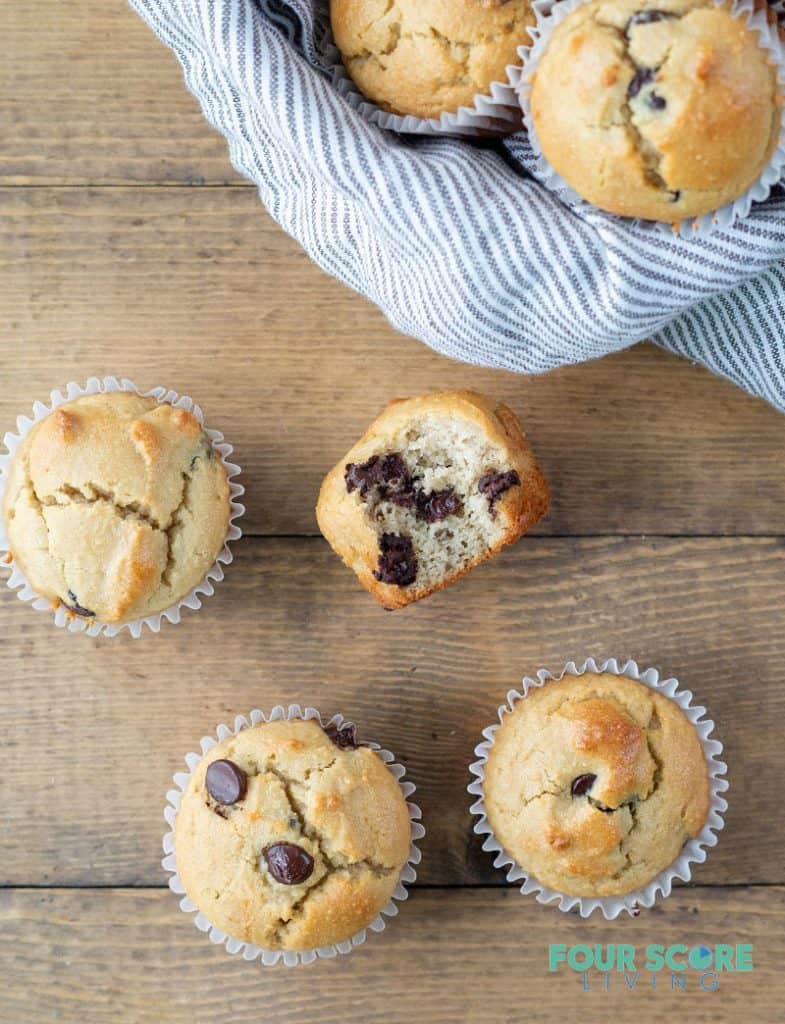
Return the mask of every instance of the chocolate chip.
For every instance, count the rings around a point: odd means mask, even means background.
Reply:
[[[514,470],[503,472],[491,470],[479,479],[478,490],[488,498],[490,515],[495,518],[496,514],[496,505],[502,494],[512,487],[520,484],[519,474]]]
[[[398,491],[396,490],[386,492],[383,496],[393,504],[399,507],[411,509],[417,507],[419,493],[412,489]]]
[[[596,775],[588,773],[582,774],[573,779],[571,786],[571,795],[573,798],[586,795],[591,789],[596,779]]]
[[[373,576],[381,582],[401,586],[407,586],[414,582],[417,574],[417,562],[414,552],[411,538],[403,535],[383,533],[379,542],[380,552],[377,570],[373,572]]]
[[[628,98],[633,98],[637,96],[641,88],[653,80],[655,74],[654,70],[650,68],[640,67],[636,71],[627,89],[627,94]]]
[[[203,434],[202,441],[202,452],[194,454],[190,461],[190,471],[193,472],[200,458],[204,458],[208,461],[212,458],[214,450],[210,438]]]
[[[397,453],[392,453],[387,455],[383,458],[381,467],[382,479],[385,484],[399,489],[408,487],[411,479],[409,472],[401,456]]]
[[[230,760],[222,759],[211,762],[207,769],[205,783],[208,792],[215,801],[223,806],[234,804],[245,796],[247,788],[247,777],[245,772],[237,765]]]
[[[429,493],[419,492],[417,499],[417,509],[418,517],[430,523],[440,522],[452,515],[459,513],[462,509],[462,502],[454,493],[452,487],[443,490]]]
[[[358,489],[361,500],[366,501],[370,490],[376,489],[378,500],[385,500],[398,507],[415,510],[418,519],[431,523],[438,522],[461,511],[462,503],[451,488],[429,493],[418,488],[400,453],[390,453],[384,456],[377,455],[360,464],[355,463],[347,464],[344,477],[348,494]]]
[[[647,105],[653,110],[662,110],[666,108],[667,104],[667,100],[653,90],[648,95],[646,99]]]
[[[74,592],[69,589],[68,592],[68,597],[71,602],[67,607],[78,616],[85,617],[95,617],[95,612],[80,605]]]
[[[344,475],[347,491],[350,493],[359,488],[360,498],[365,499],[370,488],[379,487],[385,492],[406,492],[411,490],[411,476],[399,453],[391,453],[385,456],[375,455],[362,464],[347,464]]]
[[[313,872],[314,860],[308,852],[296,844],[285,842],[273,844],[262,851],[271,875],[278,882],[285,885],[296,885],[305,882]]]
[[[350,493],[359,488],[361,498],[364,498],[370,486],[378,482],[377,475],[380,460],[380,456],[375,456],[361,464],[351,463],[346,465],[344,476],[347,492]]]
[[[664,20],[668,20],[678,18],[678,14],[658,9],[647,9],[638,12],[629,19],[625,27],[625,36],[629,37],[630,30],[637,25],[648,24]]]
[[[324,731],[334,744],[341,749],[356,749],[359,745],[356,739],[356,729],[354,725],[348,723],[339,727],[336,723],[332,723],[324,728]]]

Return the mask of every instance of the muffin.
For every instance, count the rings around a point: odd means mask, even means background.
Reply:
[[[193,413],[131,392],[117,391],[85,395],[58,407],[29,431],[12,458],[2,505],[11,556],[36,592],[85,620],[120,625],[171,607],[201,581],[225,544],[231,511],[226,469]]]
[[[444,112],[455,112],[462,106],[473,106],[475,95],[490,93],[491,82],[506,81],[506,65],[517,63],[517,47],[529,41],[527,30],[535,21],[529,0],[398,0],[393,4],[383,0],[331,0],[330,9],[334,38],[348,72],[361,92],[385,111],[436,119]]]
[[[776,70],[756,31],[748,27],[745,17],[707,0],[591,0],[555,24],[538,59],[531,84],[531,118],[543,155],[554,171],[584,199],[607,211],[624,216],[671,223],[707,214],[745,195],[765,170],[776,150],[782,121],[782,104]]]
[[[489,826],[504,850],[527,873],[543,885],[572,897],[622,896],[646,884],[675,861],[687,841],[698,836],[707,820],[710,802],[709,767],[695,728],[675,702],[634,679],[607,673],[590,672],[535,687],[503,717],[485,763],[484,800]]]
[[[370,924],[391,898],[410,852],[411,828],[407,805],[397,780],[376,752],[357,743],[353,726],[328,725],[325,730],[314,720],[269,721],[242,730],[214,746],[195,767],[183,796],[174,824],[174,845],[177,870],[187,895],[211,923],[234,939],[269,950],[307,951],[342,942]]]
[[[510,409],[474,392],[444,392],[391,402],[356,445],[329,473],[322,484],[316,511],[319,528],[338,555],[354,570],[360,581],[387,609],[399,608],[439,590],[520,537],[546,513],[550,499],[547,485],[515,414]]]

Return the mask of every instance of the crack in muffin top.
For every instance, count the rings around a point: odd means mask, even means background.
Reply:
[[[782,103],[775,68],[756,31],[748,27],[744,16],[734,17],[728,5],[717,6],[712,0],[590,0],[552,28],[533,78],[531,100],[534,126],[546,160],[576,192],[602,209],[627,216],[670,222],[702,215],[742,196],[761,174],[775,150],[782,121]]]
[[[687,839],[697,836],[706,821],[709,803],[708,766],[695,729],[676,703],[634,679],[606,674],[588,673],[532,689],[502,721],[486,763],[484,794],[489,823],[506,852],[541,883],[557,891],[578,897],[622,895],[646,883],[675,860]]]
[[[195,417],[188,411],[128,392],[111,392],[84,396],[59,407],[36,425],[19,446],[12,461],[3,509],[12,553],[35,591],[66,606],[76,615],[108,623],[121,623],[168,608],[198,584],[218,556],[225,540],[231,512],[229,486],[225,468]]]
[[[295,720],[265,723],[245,729],[215,746],[195,768],[174,823],[177,868],[188,895],[214,924],[233,937],[270,950],[304,950],[340,942],[368,925],[391,897],[409,853],[411,831],[408,810],[397,781],[376,752],[352,741],[346,732],[329,734],[314,721]],[[207,774],[210,764],[226,759],[245,776],[245,795],[229,805],[219,803],[209,791]]]

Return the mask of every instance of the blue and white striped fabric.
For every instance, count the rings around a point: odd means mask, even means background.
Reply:
[[[529,373],[597,357],[651,336],[663,346],[699,362],[785,410],[785,194],[780,188],[745,221],[706,240],[669,239],[596,211],[571,212],[525,172],[533,157],[523,134],[485,148],[452,139],[396,136],[367,123],[334,90],[318,48],[327,22],[324,0],[130,0],[177,57],[208,121],[227,137],[233,165],[258,185],[262,200],[282,227],[297,239],[319,265],[379,305],[395,327],[454,359]]]

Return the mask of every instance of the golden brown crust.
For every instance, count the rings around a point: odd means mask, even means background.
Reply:
[[[296,720],[267,723],[243,730],[210,750],[194,771],[175,820],[176,867],[188,895],[213,924],[235,938],[267,949],[306,950],[341,942],[368,925],[391,897],[410,850],[411,830],[407,807],[398,783],[379,756],[369,748],[339,749],[315,721]],[[272,843],[294,842],[314,858],[313,874],[302,884],[286,885],[274,880],[266,866],[263,853]],[[229,759],[248,775],[245,798],[230,806],[220,807],[206,790],[205,778],[208,765],[217,759]]]
[[[442,112],[455,112],[462,106],[473,106],[475,95],[487,95],[493,82],[506,82],[506,65],[518,63],[517,47],[529,41],[527,28],[535,23],[529,0],[393,0],[331,0],[330,9],[334,37],[347,69],[360,90],[380,107],[395,113],[438,118]]]
[[[2,509],[13,556],[36,591],[84,616],[116,625],[169,607],[199,583],[223,547],[231,511],[226,470],[192,413],[125,391],[84,396],[60,407],[33,428],[14,454]]]
[[[762,173],[776,148],[782,117],[782,104],[774,68],[755,31],[712,0],[590,0],[554,27],[534,77],[531,101],[533,122],[545,157],[557,173],[587,201],[616,214],[671,223],[708,213],[744,195]],[[659,20],[635,22],[640,13],[655,12]]]
[[[673,862],[688,839],[698,835],[709,813],[709,780],[706,760],[695,729],[675,702],[635,680],[608,674],[589,673],[532,689],[503,720],[489,754],[485,772],[484,795],[489,823],[506,852],[541,883],[567,895],[594,897],[622,895],[640,887]],[[585,782],[572,792],[578,778]]]
[[[392,400],[353,448],[329,472],[322,484],[316,510],[317,519],[321,532],[346,565],[355,572],[362,585],[388,609],[398,609],[442,589],[525,534],[546,513],[549,506],[549,493],[547,484],[515,414],[508,408],[474,391],[435,392],[414,398]],[[521,482],[501,495],[496,504],[496,518],[500,528],[496,539],[479,555],[434,583],[424,586],[416,583],[406,587],[381,582],[374,577],[379,557],[379,536],[356,493],[348,493],[345,478],[347,463],[361,463],[376,454],[390,450],[391,439],[405,435],[406,427],[420,417],[435,417],[452,422],[461,422],[480,433],[502,461],[505,469],[516,470]]]

